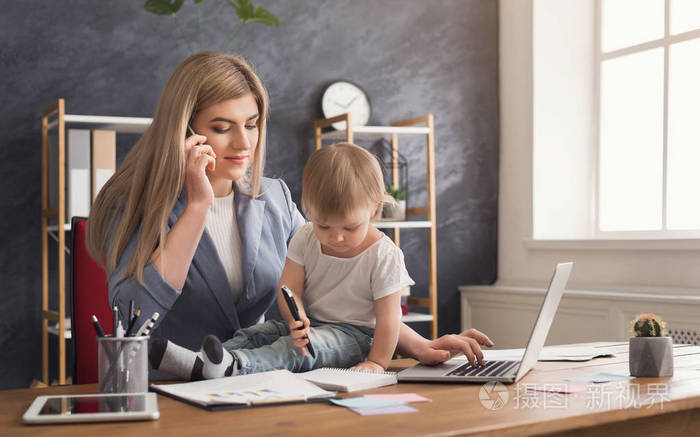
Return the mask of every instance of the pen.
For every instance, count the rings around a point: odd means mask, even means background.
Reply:
[[[121,380],[120,375],[122,375],[125,369],[124,366],[124,359],[123,352],[126,345],[122,339],[114,344],[118,349],[116,359],[118,367],[112,372],[113,378],[113,383],[115,387],[115,392],[120,392],[120,382]],[[125,333],[121,320],[119,320],[117,325],[116,336],[118,338],[123,338]]]
[[[150,331],[151,331],[156,322],[159,317],[159,313],[155,312],[150,319],[143,324],[139,329],[135,335],[135,336],[139,336],[150,335]]]
[[[128,337],[132,336],[132,335],[135,330],[136,322],[138,319],[141,313],[141,309],[137,309],[130,321],[125,336]]]
[[[133,299],[131,299],[129,303],[129,317],[127,321],[129,325],[126,327],[127,331],[128,332],[131,326],[131,323],[133,319],[134,315],[134,309],[135,303]]]
[[[113,331],[112,336],[115,337],[117,336],[118,320],[119,322],[118,307],[114,305],[113,310]]]
[[[95,330],[98,337],[104,337],[104,332],[98,320],[95,315],[92,315],[92,322]]]
[[[283,292],[282,294],[286,302],[292,316],[296,321],[301,321],[301,320],[297,306],[291,290],[285,285],[282,285],[281,288]],[[309,341],[306,345],[308,351],[312,357],[316,358],[315,353],[310,341],[308,335],[302,337]],[[297,329],[304,329],[303,326]]]
[[[91,317],[94,328],[98,337],[105,337],[105,335],[103,329],[96,316],[92,315]],[[113,360],[113,351],[111,351],[105,344],[104,346],[104,350],[106,354],[107,354],[110,361]]]
[[[155,312],[150,319],[145,322],[139,329],[134,336],[137,337],[150,335],[150,333],[157,320],[159,317],[159,313]],[[129,352],[129,364],[133,360],[136,355],[139,347],[138,346]]]
[[[115,355],[113,354],[117,351],[110,348],[111,345],[103,343],[103,349],[108,358],[110,365],[110,373],[116,359]],[[94,328],[98,337],[104,337],[105,335],[103,329],[96,316],[93,314],[91,317]],[[103,381],[102,386],[100,390],[103,391],[107,383],[112,378],[106,377]]]
[[[116,337],[120,338],[124,337],[124,335],[125,331],[121,322],[121,320],[119,320],[116,332]]]

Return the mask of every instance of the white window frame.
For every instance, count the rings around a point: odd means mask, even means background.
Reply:
[[[670,46],[676,43],[700,38],[700,29],[689,31],[674,35],[670,35],[670,0],[664,0],[664,34],[662,38],[623,48],[603,53],[602,48],[602,0],[596,0],[595,7],[595,57],[594,90],[595,94],[594,109],[596,113],[593,118],[595,125],[594,137],[596,142],[593,156],[595,173],[594,190],[594,200],[592,204],[593,239],[671,239],[700,238],[700,229],[676,230],[667,229],[667,199],[668,109],[669,67],[669,56]],[[604,61],[648,50],[655,48],[663,48],[664,55],[663,138],[662,226],[661,230],[645,231],[601,231],[600,226],[600,152],[601,142],[600,133],[601,69]]]

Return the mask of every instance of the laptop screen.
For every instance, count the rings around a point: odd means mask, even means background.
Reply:
[[[551,280],[531,335],[526,348],[516,376],[516,381],[523,377],[535,364],[543,347],[561,299],[573,266],[572,262],[558,264]]]

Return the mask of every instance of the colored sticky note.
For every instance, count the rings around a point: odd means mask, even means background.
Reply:
[[[397,414],[417,412],[417,409],[404,404],[404,405],[384,407],[380,408],[358,409],[354,408],[350,408],[350,410],[356,413],[364,416],[369,415],[393,414]]]
[[[338,405],[354,409],[372,409],[386,407],[402,406],[406,403],[387,400],[367,398],[365,397],[353,397],[355,398],[337,399],[331,399],[331,402]]]
[[[367,398],[387,400],[392,401],[409,403],[410,402],[433,402],[429,399],[414,393],[402,393],[400,394],[373,394],[363,395]]]
[[[586,385],[581,383],[576,382],[562,383],[552,383],[538,384],[531,386],[527,386],[527,388],[536,391],[548,392],[557,393],[567,394],[586,391],[587,390]]]
[[[572,381],[588,383],[603,383],[617,381],[630,380],[635,378],[627,375],[622,375],[607,373],[597,373],[597,374],[578,377],[569,378],[566,380]]]

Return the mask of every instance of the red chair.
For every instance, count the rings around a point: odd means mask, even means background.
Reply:
[[[96,334],[91,318],[94,314],[98,319],[106,334],[112,334],[112,324],[113,316],[109,306],[107,277],[103,269],[88,255],[86,244],[86,229],[87,219],[83,217],[73,217],[71,221],[72,234],[70,248],[70,269],[71,285],[70,289],[72,305],[71,321],[72,335],[74,346],[74,363],[73,380],[75,384],[84,384],[97,383],[98,379],[97,350]]]

